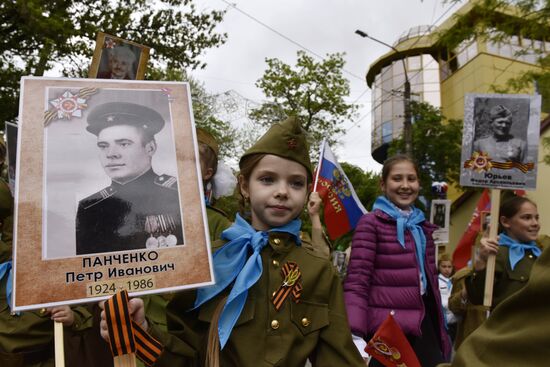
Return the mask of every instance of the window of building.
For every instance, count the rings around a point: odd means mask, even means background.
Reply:
[[[397,60],[392,63],[393,75],[395,77],[399,76],[404,74],[403,67],[403,63],[401,60]]]
[[[412,56],[407,58],[407,67],[408,71],[419,70],[422,68],[421,56]]]
[[[487,42],[487,51],[492,54],[498,55],[509,58],[522,61],[533,64],[537,63],[540,56],[544,55],[544,48],[549,52],[548,43],[538,40],[534,40],[513,35],[514,36],[503,37],[497,42],[489,40]],[[498,34],[496,30],[491,32],[491,36],[495,36]]]
[[[457,66],[459,68],[463,66],[470,60],[474,58],[477,54],[477,42],[473,39],[469,39],[464,41],[458,46],[456,50]]]
[[[388,143],[392,140],[392,136],[393,130],[392,121],[387,121],[382,124],[382,143]]]

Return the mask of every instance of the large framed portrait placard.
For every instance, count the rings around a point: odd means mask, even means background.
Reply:
[[[534,190],[536,186],[537,167],[540,126],[541,95],[485,94],[466,94],[462,150],[460,185],[467,186],[501,189],[519,189]]]
[[[16,179],[14,238],[14,288],[13,305],[15,310],[26,310],[57,305],[98,301],[124,288],[134,295],[166,292],[213,284],[213,273],[199,159],[188,84],[180,82],[155,82],[23,77],[21,84]]]

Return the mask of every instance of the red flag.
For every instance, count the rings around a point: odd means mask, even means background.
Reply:
[[[466,266],[471,257],[471,249],[474,244],[476,237],[480,230],[481,227],[480,212],[490,210],[490,197],[488,189],[484,189],[479,200],[466,230],[459,241],[453,253],[453,264],[456,271]]]
[[[386,367],[422,367],[415,353],[399,325],[393,317],[393,310],[378,329],[365,348],[365,350],[371,357],[376,359]]]

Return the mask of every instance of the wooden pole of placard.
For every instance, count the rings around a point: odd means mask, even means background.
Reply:
[[[486,267],[486,275],[484,296],[484,300],[483,305],[489,310],[492,304],[495,266],[496,255],[493,254],[488,257]],[[490,216],[491,214],[490,223],[489,238],[496,239],[498,234],[499,220],[500,194],[500,189],[491,189],[491,207]]]
[[[54,322],[54,329],[55,363],[55,367],[65,367],[64,355],[64,351],[63,330],[63,324],[60,322]]]
[[[136,360],[134,352],[129,354],[126,354],[118,356],[113,357],[114,367],[136,367]]]

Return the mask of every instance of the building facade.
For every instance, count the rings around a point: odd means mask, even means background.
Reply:
[[[494,86],[505,86],[507,81],[529,70],[538,70],[537,60],[541,54],[550,53],[550,41],[529,39],[516,34],[501,38],[498,43],[487,39],[466,39],[450,50],[441,40],[441,34],[457,25],[455,15],[434,29],[424,26],[415,27],[408,31],[393,44],[394,49],[379,58],[370,66],[366,77],[367,83],[372,90],[372,122],[371,129],[373,158],[381,163],[387,158],[387,150],[390,142],[402,134],[404,115],[404,99],[403,94],[405,79],[404,66],[411,86],[411,100],[424,101],[441,108],[443,115],[449,119],[462,119],[464,114],[464,98],[466,93],[495,93]],[[450,245],[448,250],[452,251],[466,227],[477,202],[478,194],[468,194],[467,198],[463,197],[463,188],[451,185],[447,196],[452,200],[458,200],[451,213]],[[542,196],[541,180],[550,178],[550,168],[539,159],[537,190],[527,195],[539,203],[539,212],[543,213],[550,212],[550,201]],[[455,14],[470,16],[473,12],[477,1],[473,0],[461,7]],[[550,216],[540,215],[543,221],[541,233],[550,233]],[[525,89],[522,93],[534,93],[534,89]],[[541,157],[544,153],[542,147],[538,150]],[[546,130],[541,132],[541,137],[548,134]]]
[[[436,107],[440,107],[446,118],[459,119],[463,117],[465,93],[494,93],[493,86],[505,85],[508,80],[530,69],[537,69],[537,59],[540,55],[533,52],[534,49],[550,53],[550,42],[529,39],[514,35],[497,42],[481,39],[464,40],[455,48],[450,50],[440,42],[441,33],[455,25],[455,17],[451,18],[438,27],[431,29],[427,26],[414,27],[401,36],[393,45],[394,49],[382,56],[370,65],[366,78],[369,86],[372,90],[372,106],[371,145],[373,158],[381,163],[386,157],[387,145],[395,138],[400,136],[403,128],[404,114],[404,92],[405,75],[407,75],[411,86],[411,100],[427,102]],[[457,14],[467,14],[475,5],[475,1],[471,1],[458,10]],[[533,93],[531,89],[524,93]]]

